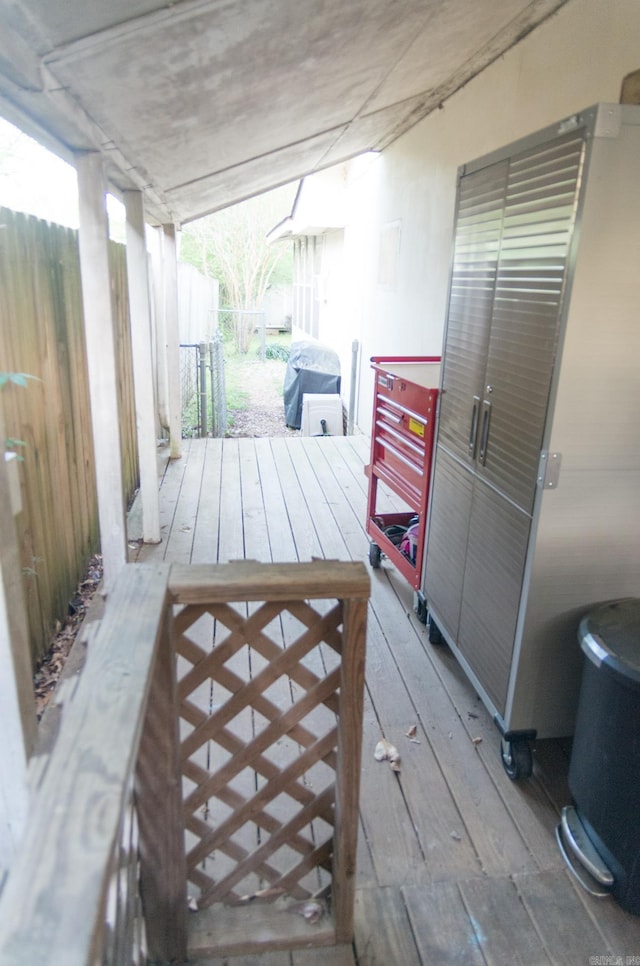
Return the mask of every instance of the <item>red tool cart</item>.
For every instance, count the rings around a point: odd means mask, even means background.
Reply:
[[[383,554],[387,556],[416,591],[421,587],[425,529],[428,502],[438,389],[440,357],[371,357],[375,377],[370,464],[365,469],[369,479],[367,511],[367,532],[371,539],[369,557],[372,567],[378,568]],[[407,508],[401,511],[389,512],[378,510],[378,483],[383,483],[399,496]]]

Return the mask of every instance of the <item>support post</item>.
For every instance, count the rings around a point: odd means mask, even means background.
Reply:
[[[142,534],[144,543],[155,544],[160,543],[160,528],[157,459],[157,447],[155,435],[155,410],[151,334],[151,311],[145,234],[143,197],[141,191],[124,191],[124,199],[126,214],[126,247],[131,334],[141,499],[142,507]]]
[[[97,488],[101,549],[103,559],[105,592],[109,592],[119,571],[126,562],[126,535],[114,331],[108,246],[108,227],[105,186],[101,154],[92,152],[76,155],[79,195],[79,241],[85,338],[86,343]]]
[[[180,356],[179,347],[180,346],[178,308],[176,234],[175,226],[171,224],[162,225],[165,333],[165,345],[167,372],[170,448],[171,459],[180,458],[182,454],[181,429]]]
[[[164,233],[161,227],[155,227],[150,237],[151,259],[151,273],[155,326],[155,343],[156,383],[158,418],[159,424],[162,430],[169,434],[169,412],[168,381],[166,355],[166,331],[164,285],[163,248]]]

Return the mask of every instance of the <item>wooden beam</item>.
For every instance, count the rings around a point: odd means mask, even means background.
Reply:
[[[275,957],[275,951],[318,946],[332,947],[336,941],[334,927],[329,917],[318,923],[309,923],[301,916],[271,904],[265,905],[255,904],[234,907],[219,905],[199,911],[189,917],[189,953],[196,962],[214,957],[216,963],[226,962],[225,956],[242,956],[239,962],[254,961],[252,954],[264,954],[265,961],[270,961],[269,954]],[[325,963],[333,963],[332,949],[325,949]]]
[[[177,258],[175,225],[162,225],[165,334],[165,350],[166,356],[170,443],[170,454],[172,459],[180,458],[182,454],[181,433],[180,353],[177,281]]]
[[[175,603],[188,604],[268,600],[273,601],[332,598],[366,598],[370,592],[370,580],[364,564],[352,561],[322,560],[300,563],[262,563],[246,560],[222,564],[200,565],[172,565],[169,583],[170,593]]]
[[[30,651],[19,555],[9,489],[9,483],[5,461],[0,458],[0,706],[2,710],[2,740],[0,744],[0,889],[2,880],[2,872],[8,868],[15,853],[25,825],[28,805],[27,782],[27,762],[33,748],[37,731]],[[5,433],[3,416],[0,406],[0,456],[3,457]]]
[[[104,178],[101,155],[96,152],[76,155],[79,195],[79,242],[85,331],[97,486],[101,549],[104,567],[104,586],[108,594],[120,569],[126,562],[126,536],[118,407],[117,374],[115,355],[114,330],[108,250],[108,227]]]
[[[125,191],[123,195],[126,211],[126,245],[133,367],[140,480],[140,492],[142,507],[142,536],[145,543],[160,543],[159,503],[155,422],[155,410],[151,338],[151,313],[146,242],[145,235],[143,195],[138,191]]]

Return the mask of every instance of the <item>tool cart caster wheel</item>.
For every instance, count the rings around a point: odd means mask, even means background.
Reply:
[[[372,540],[369,547],[369,562],[373,569],[378,569],[380,566],[382,555],[380,547]]]
[[[431,616],[427,613],[426,623],[428,630],[428,639],[431,644],[440,645],[444,643],[444,639],[439,628]]]
[[[414,595],[414,611],[418,619],[423,625],[427,624],[428,615],[427,604],[425,599],[421,592],[416,592]]]
[[[503,738],[501,741],[501,757],[503,766],[509,778],[514,781],[530,777],[532,773],[533,764],[531,748],[527,740],[515,740],[509,741]]]

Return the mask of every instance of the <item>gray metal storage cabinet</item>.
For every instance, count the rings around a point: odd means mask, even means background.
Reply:
[[[511,778],[527,775],[531,767],[530,739],[572,734],[582,672],[576,630],[580,619],[598,600],[640,595],[640,107],[602,104],[460,169],[456,211],[454,252],[443,358],[439,417],[423,585],[432,640],[445,637],[503,734],[503,761]]]

